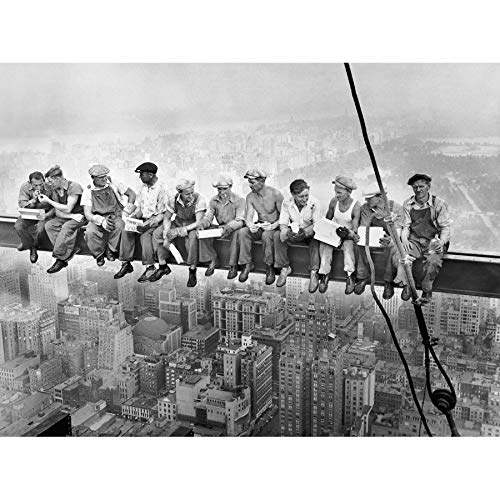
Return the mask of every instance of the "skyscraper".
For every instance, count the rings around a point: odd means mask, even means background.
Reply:
[[[344,430],[347,430],[355,423],[356,417],[360,416],[365,406],[373,407],[375,396],[375,372],[373,369],[352,367],[344,370],[344,396],[343,419]],[[365,434],[367,433],[368,429],[365,429]]]
[[[98,368],[110,370],[117,370],[126,358],[133,354],[133,340],[131,327],[123,322],[116,321],[110,322],[99,331],[98,360]]]
[[[19,274],[12,270],[5,270],[0,272],[0,306],[6,306],[12,304],[16,304],[21,303],[21,296],[20,281]]]

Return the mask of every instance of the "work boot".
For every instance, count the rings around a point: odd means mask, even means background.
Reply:
[[[391,299],[394,295],[394,286],[393,282],[385,281],[384,285],[383,298],[383,299],[387,300]]]
[[[104,254],[102,254],[97,257],[96,258],[96,262],[97,266],[102,267],[105,263],[105,261]]]
[[[22,243],[18,244],[16,248],[18,251],[22,251],[25,250],[25,249]]]
[[[423,291],[422,293],[421,302],[424,303],[429,303],[432,299],[432,292],[430,291]]]
[[[360,295],[364,293],[365,289],[366,286],[371,283],[371,279],[369,278],[365,278],[363,279],[362,279],[356,283],[354,288],[354,292],[356,295]]]
[[[401,298],[403,301],[407,301],[411,298],[411,294],[410,289],[408,285],[404,285],[403,288],[403,290],[401,294]]]
[[[266,264],[266,275],[265,284],[267,285],[271,285],[274,283],[275,279],[275,272],[274,267],[272,264],[268,264],[267,266]]]
[[[149,282],[153,282],[157,281],[162,278],[162,277],[171,273],[171,268],[167,265],[169,264],[164,264],[159,266],[159,268],[155,270],[153,274],[149,277]]]
[[[116,258],[115,253],[108,248],[106,252],[106,257],[108,261],[112,262],[116,260]]]
[[[285,285],[287,277],[292,273],[292,270],[290,266],[289,266],[282,268],[276,284],[277,287],[281,287]]]
[[[329,278],[329,274],[322,274],[318,276],[320,276],[319,289],[320,294],[321,293],[325,293],[327,291],[328,287]]]
[[[216,268],[219,264],[218,260],[216,259],[215,259],[211,261],[205,273],[205,276],[212,276],[214,273]]]
[[[317,270],[312,270],[311,273],[309,285],[309,293],[313,293],[317,290],[319,285],[318,272]]]
[[[153,265],[149,265],[151,266],[147,266],[146,270],[144,272],[139,278],[137,281],[141,283],[149,281],[149,279],[153,274],[156,270],[155,266]]]
[[[47,273],[53,274],[58,272],[68,265],[69,264],[65,261],[58,259],[57,258],[53,265],[49,268],[47,269]]]
[[[189,269],[189,277],[187,283],[187,287],[195,287],[197,283],[196,270],[197,272],[196,268],[194,269]]]
[[[244,267],[243,271],[240,274],[239,278],[239,282],[245,282],[248,278],[249,274],[252,269],[252,265],[250,262],[249,264],[245,264]]]
[[[133,272],[133,267],[131,263],[127,261],[123,262],[119,271],[114,275],[114,279],[119,279],[123,277],[127,274]]]
[[[229,269],[228,276],[227,274],[227,279],[234,279],[237,275],[238,271],[237,266],[230,266]]]
[[[355,288],[355,277],[354,273],[347,277],[345,290],[345,294],[348,295],[353,293]]]
[[[30,250],[30,262],[34,264],[35,263],[36,263],[38,259],[38,255],[37,250],[35,247],[32,247]]]

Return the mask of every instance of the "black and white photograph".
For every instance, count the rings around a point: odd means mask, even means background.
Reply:
[[[496,443],[500,428],[500,63],[489,60],[354,57],[337,50],[335,58],[282,56],[259,59],[243,57],[109,57],[105,46],[104,57],[13,57],[0,60],[0,440],[30,451],[30,443],[63,443],[67,454],[87,446],[119,455],[123,446],[139,444],[141,450],[184,449],[203,456],[219,446],[244,462],[247,449],[265,455],[307,454],[313,445],[324,454],[354,446],[350,456],[399,443],[397,451],[432,446],[422,453],[436,453],[435,441],[423,438],[468,438],[467,443]],[[464,440],[443,439],[438,441],[448,451]]]

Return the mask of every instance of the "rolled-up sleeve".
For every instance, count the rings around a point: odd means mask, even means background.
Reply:
[[[235,202],[235,219],[231,221],[227,224],[233,231],[239,229],[244,226],[246,205],[244,198],[237,198]]]
[[[319,202],[316,201],[313,207],[311,212],[312,218],[312,223],[313,225],[317,223],[322,217],[322,208]]]
[[[159,188],[155,210],[155,215],[161,214],[165,212],[167,207],[167,198],[168,198],[165,187],[162,183]]]
[[[446,201],[440,199],[436,200],[436,204],[435,208],[436,212],[436,220],[440,234],[439,235],[442,242],[445,243],[450,240],[451,230],[451,220],[448,205]]]
[[[19,191],[18,204],[19,208],[24,208],[31,199],[30,190],[29,192],[29,187],[28,187],[26,183],[22,184]]]
[[[411,198],[404,201],[403,206],[403,218],[402,225],[403,229],[407,229],[409,230],[411,223],[411,217],[410,213],[411,207]]]
[[[289,209],[288,204],[286,200],[285,199],[282,203],[281,208],[279,219],[279,225],[289,226],[291,222],[290,212]]]

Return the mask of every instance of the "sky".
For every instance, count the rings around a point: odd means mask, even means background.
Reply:
[[[0,138],[39,137],[78,134],[123,134],[165,132],[207,127],[223,127],[245,122],[262,122],[335,116],[354,112],[343,64],[39,64],[0,64]],[[462,123],[475,122],[496,123],[500,107],[500,64],[352,64],[352,70],[365,114],[433,118],[437,116],[452,122]]]

